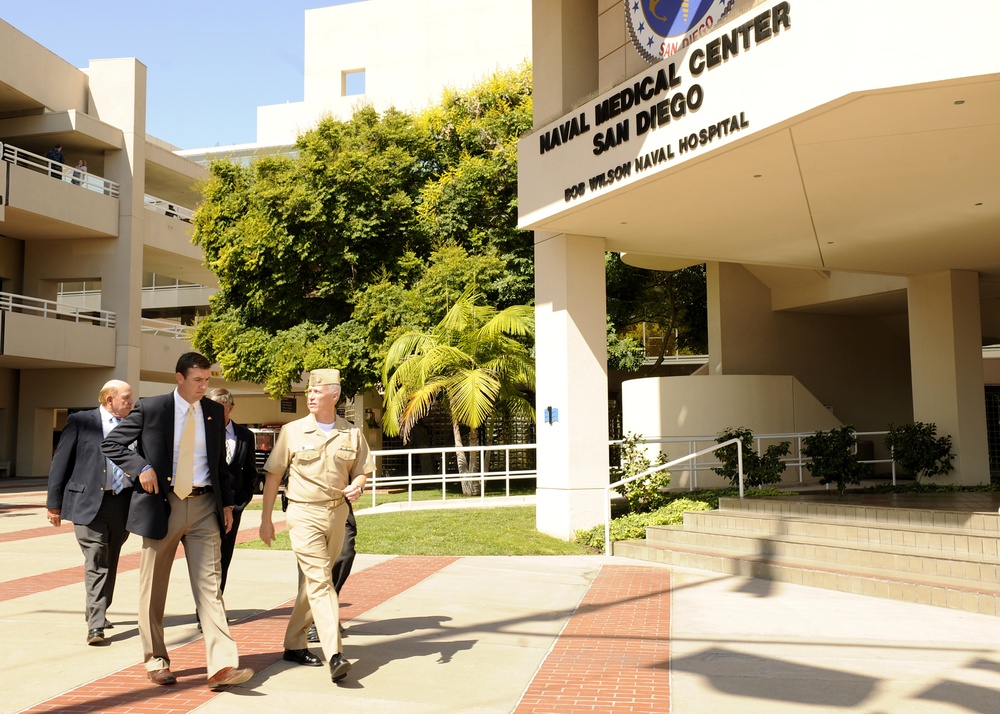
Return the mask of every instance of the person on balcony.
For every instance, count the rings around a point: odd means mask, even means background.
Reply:
[[[57,445],[48,476],[47,518],[52,525],[58,527],[64,519],[73,523],[76,537],[84,556],[84,576],[88,645],[101,645],[105,640],[105,630],[113,626],[107,619],[107,611],[113,600],[120,551],[128,535],[126,528],[132,485],[131,480],[104,456],[101,450],[102,441],[130,411],[134,403],[132,388],[124,381],[110,380],[99,391],[99,408],[72,413],[68,418]]]
[[[61,144],[57,144],[46,153],[46,158],[53,162],[60,164],[60,166],[54,166],[50,163],[50,176],[61,180],[63,175],[62,165],[65,159]]]
[[[72,183],[78,186],[82,184],[88,171],[86,163],[84,159],[80,159],[73,171]]]

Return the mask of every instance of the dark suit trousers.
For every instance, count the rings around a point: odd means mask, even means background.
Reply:
[[[348,503],[349,511],[345,525],[345,535],[342,549],[332,568],[332,581],[335,589],[339,596],[343,586],[351,572],[356,553],[355,543],[356,543],[357,526],[352,506]]]
[[[121,548],[128,536],[125,526],[129,507],[130,490],[117,495],[107,490],[95,518],[87,525],[74,525],[75,534],[85,559],[85,580],[86,614],[89,629],[104,629],[107,611],[112,603]]]
[[[224,593],[227,580],[227,574],[233,555],[244,506],[235,506],[233,510],[233,524],[231,530],[222,536],[221,551],[221,581],[220,590]]]

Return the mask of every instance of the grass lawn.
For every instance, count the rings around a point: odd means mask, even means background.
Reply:
[[[535,506],[518,506],[513,507],[447,509],[389,512],[358,517],[357,552],[370,554],[471,556],[476,555],[580,555],[595,552],[582,546],[539,533],[535,527]],[[271,548],[290,549],[288,534],[286,530],[277,535]],[[260,539],[238,546],[242,548],[266,548]]]

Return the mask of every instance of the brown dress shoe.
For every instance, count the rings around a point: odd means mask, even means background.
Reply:
[[[216,688],[241,684],[247,681],[254,675],[254,671],[249,668],[239,668],[227,667],[218,671],[208,679],[208,684],[210,688]]]
[[[177,680],[168,667],[162,669],[153,670],[148,672],[148,680],[154,684],[161,685],[171,685],[176,684]]]

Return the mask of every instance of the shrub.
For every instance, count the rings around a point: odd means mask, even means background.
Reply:
[[[683,513],[687,511],[704,511],[713,510],[712,506],[702,501],[695,501],[685,498],[679,498],[656,510],[645,513],[632,513],[612,521],[611,526],[611,542],[623,540],[637,540],[646,538],[646,528],[650,526],[665,525],[677,525],[683,522]],[[579,544],[601,550],[605,549],[604,534],[604,523],[589,529],[577,531],[574,541]]]
[[[923,477],[947,474],[954,469],[953,462],[954,456],[951,450],[951,436],[936,437],[936,424],[916,422],[897,427],[890,424],[888,433],[885,439],[885,446],[891,450],[894,460],[906,474],[912,476],[918,481]]]
[[[839,494],[843,494],[848,484],[856,485],[860,483],[860,479],[870,471],[869,466],[858,461],[854,448],[857,440],[856,433],[851,425],[826,431],[818,431],[802,440],[802,454],[811,460],[805,465],[813,476],[819,478],[821,484],[836,483]]]
[[[628,500],[630,511],[635,512],[649,511],[658,508],[664,501],[663,491],[670,483],[670,473],[664,470],[633,481],[615,489]],[[636,475],[650,469],[653,465],[642,446],[645,442],[640,434],[626,433],[621,443],[621,466],[611,468],[612,480],[616,481]],[[667,462],[667,456],[659,451],[655,465],[661,465]]]
[[[790,452],[790,442],[786,441],[768,446],[763,455],[758,454],[753,445],[753,434],[748,428],[727,429],[721,432],[716,439],[718,444],[736,438],[741,439],[745,480],[744,486],[756,487],[779,482],[786,465],[780,460]],[[725,478],[734,486],[739,486],[738,457],[735,444],[714,451],[722,465],[711,470]]]

